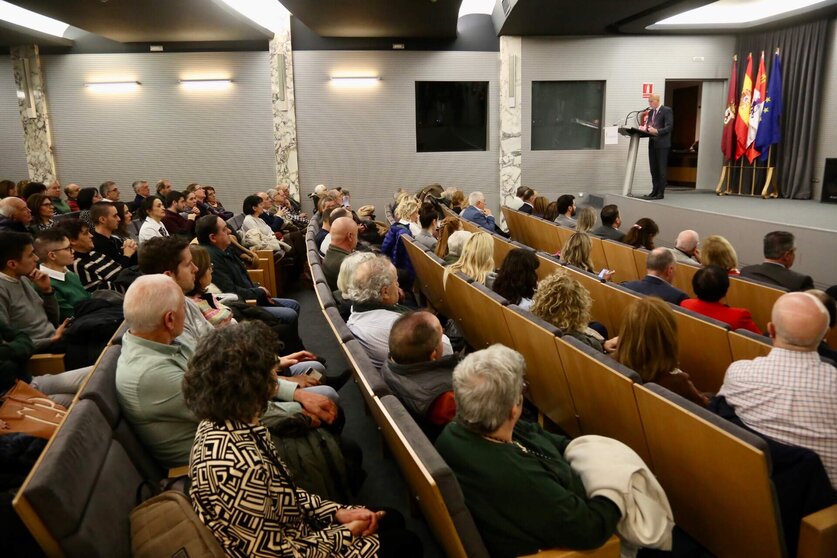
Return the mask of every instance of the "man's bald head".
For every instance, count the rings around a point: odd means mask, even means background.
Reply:
[[[768,326],[769,333],[774,339],[774,346],[786,349],[800,351],[815,351],[826,334],[828,328],[829,316],[825,306],[813,295],[806,293],[795,292],[782,295],[775,303],[772,310],[772,321]]]
[[[683,230],[678,235],[675,244],[675,248],[687,254],[692,255],[699,244],[699,236],[697,232],[693,230]]]
[[[31,223],[32,215],[26,203],[18,197],[10,196],[0,200],[0,215],[4,216],[12,220],[27,226]]]
[[[351,217],[340,217],[332,222],[330,230],[331,238],[331,244],[341,248],[350,252],[354,250],[357,244],[358,234],[358,226]]]
[[[428,312],[411,312],[400,317],[395,321],[390,332],[389,343],[390,359],[399,364],[411,364],[438,360],[443,354],[442,336],[443,332],[440,322],[436,316]]]

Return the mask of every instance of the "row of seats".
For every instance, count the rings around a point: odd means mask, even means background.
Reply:
[[[641,384],[637,373],[570,337],[562,337],[559,330],[475,283],[464,282],[466,289],[459,288],[462,278],[452,276],[442,285],[444,269],[440,260],[405,237],[405,243],[417,275],[417,283],[433,305],[457,320],[467,339],[476,343],[475,347],[511,340],[510,346],[522,353],[527,363],[530,399],[541,411],[570,435],[595,434],[617,438],[633,448],[649,465],[668,494],[678,525],[718,557],[754,556],[777,557],[788,556],[775,489],[770,477],[772,463],[765,440],[654,384]],[[837,551],[837,505],[804,519],[798,545],[798,556],[833,556]],[[544,276],[560,265],[547,255],[540,254]],[[749,351],[767,352],[769,345],[747,345],[748,337],[736,335]],[[522,246],[495,235],[495,245],[504,244],[503,251]],[[495,249],[495,259],[502,262],[503,252]],[[477,303],[479,314],[467,312]]]
[[[513,237],[517,240],[536,249],[552,254],[559,252],[564,244],[575,231],[566,227],[503,206],[502,211]],[[607,268],[615,271],[612,281],[619,282],[639,280],[645,276],[646,262],[648,251],[644,249],[636,249],[628,245],[610,240],[604,240],[591,235],[592,250],[590,258],[597,269]],[[786,290],[738,277],[730,277],[730,285],[726,300],[730,306],[747,308],[751,311],[754,321],[762,331],[766,331],[773,304]],[[700,267],[677,261],[673,285],[687,293],[690,297],[695,298],[691,279]]]
[[[378,426],[410,489],[429,526],[445,552],[450,558],[488,558],[488,553],[467,507],[461,490],[455,476],[420,427],[398,399],[392,394],[380,373],[370,361],[363,347],[354,337],[339,313],[321,267],[321,259],[313,239],[313,224],[307,231],[308,260],[317,295],[326,319],[352,368],[355,379],[370,413]],[[551,550],[538,553],[538,558],[615,557],[619,555],[618,539],[614,537],[599,549],[590,552]]]

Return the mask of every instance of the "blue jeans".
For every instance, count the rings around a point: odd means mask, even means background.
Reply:
[[[292,299],[272,298],[272,302],[277,306],[263,306],[261,307],[275,317],[281,322],[287,324],[294,324],[298,319],[298,315],[300,308],[300,306],[298,302]]]
[[[326,367],[318,361],[305,361],[291,366],[288,370],[289,374],[293,376],[304,374],[310,367],[321,373],[325,378],[326,372]],[[334,403],[339,405],[340,398],[336,390],[329,386],[324,385],[305,388],[305,391],[311,392],[330,398]]]

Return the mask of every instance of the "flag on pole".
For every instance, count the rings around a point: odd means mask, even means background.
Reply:
[[[736,101],[738,68],[738,58],[736,54],[733,57],[733,64],[728,89],[728,98],[723,120],[723,129],[721,147],[725,162],[733,160],[735,153],[735,138],[734,129],[737,105]]]
[[[753,91],[748,130],[746,157],[751,164],[760,154],[755,145],[755,140],[762,116],[764,100],[766,96],[767,78],[765,71],[764,54],[762,50],[759,67]]]
[[[780,143],[782,136],[780,122],[782,111],[782,84],[781,61],[780,53],[777,48],[774,56],[762,114],[762,120],[755,139],[756,148],[761,152],[760,159],[764,161],[768,158],[769,146]]]
[[[752,53],[748,54],[746,70],[742,86],[735,125],[735,130],[737,142],[736,154],[735,159],[738,160],[745,153],[747,146],[747,138],[749,126],[749,121],[753,81],[752,80]]]

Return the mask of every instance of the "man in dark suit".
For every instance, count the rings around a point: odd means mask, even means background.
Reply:
[[[537,193],[532,188],[527,188],[522,192],[521,196],[523,203],[519,209],[522,212],[531,215],[533,210],[533,201]]]
[[[653,186],[651,194],[643,197],[643,199],[663,199],[666,185],[666,175],[668,160],[668,154],[671,147],[671,133],[673,126],[673,112],[671,108],[661,105],[659,95],[653,93],[649,98],[649,113],[645,125],[641,128],[650,134],[649,143],[649,162]]]
[[[618,206],[611,204],[603,207],[600,214],[601,226],[593,230],[592,234],[599,237],[616,241],[621,242],[626,234],[619,230],[621,224],[621,219]]]
[[[678,305],[689,296],[670,284],[673,279],[676,267],[674,256],[668,248],[660,247],[651,251],[647,258],[646,267],[647,273],[646,277],[639,281],[632,281],[621,284],[626,288],[641,294],[658,297],[667,302]]]
[[[794,234],[784,231],[774,231],[767,234],[764,238],[764,244],[763,251],[765,260],[761,264],[746,266],[741,269],[741,276],[785,288],[791,291],[803,291],[814,288],[812,278],[808,276],[790,270],[795,260]]]

